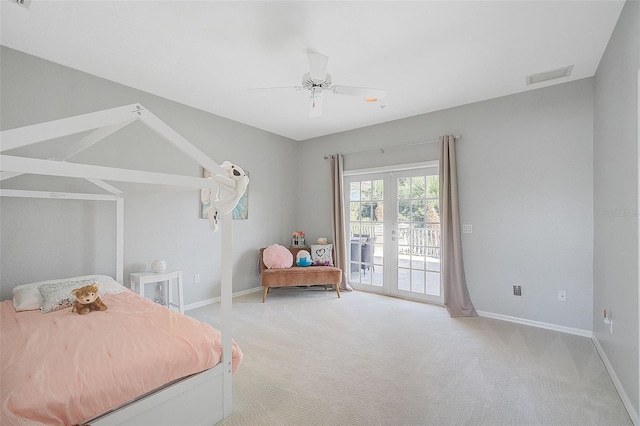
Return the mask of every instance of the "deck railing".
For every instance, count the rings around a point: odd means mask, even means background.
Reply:
[[[440,258],[440,247],[441,233],[440,229],[426,228],[414,228],[399,226],[398,233],[398,241],[400,245],[407,245],[408,254],[426,255],[427,257]]]
[[[398,226],[398,242],[405,254],[412,254],[440,259],[440,249],[441,233],[440,229],[428,228],[412,228],[406,224],[402,224]],[[352,226],[350,240],[359,239],[361,243],[375,243],[376,235],[382,235],[382,225],[360,223],[357,227]]]

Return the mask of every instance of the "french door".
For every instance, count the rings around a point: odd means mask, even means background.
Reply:
[[[353,288],[439,303],[443,301],[440,274],[440,235],[438,165],[434,166],[346,175],[344,181],[348,247],[349,281]]]

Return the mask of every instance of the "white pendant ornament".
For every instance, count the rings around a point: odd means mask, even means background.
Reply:
[[[152,262],[151,267],[152,271],[155,273],[159,273],[164,272],[167,268],[167,262],[164,260],[156,260]]]

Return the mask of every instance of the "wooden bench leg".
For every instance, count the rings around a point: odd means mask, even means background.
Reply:
[[[337,284],[336,283],[335,288],[338,298],[341,298],[341,296],[339,288],[339,284]]]
[[[262,303],[265,303],[267,294],[269,290],[269,287],[264,287]]]

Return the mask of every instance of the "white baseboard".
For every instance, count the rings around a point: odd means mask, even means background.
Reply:
[[[211,304],[220,302],[222,297],[217,297],[215,298],[208,299],[183,306],[185,311],[197,308]],[[247,294],[256,292],[263,291],[263,286],[258,286],[260,287],[255,287],[250,289],[237,292],[234,292],[232,295],[233,298]]]
[[[635,410],[618,377],[603,348],[597,338],[593,335],[592,341],[612,380],[632,421],[636,426],[640,426],[640,418],[638,414]]]
[[[571,334],[590,338],[594,337],[592,331],[563,326],[516,317],[482,311],[477,311],[479,316],[501,320],[536,327]]]

